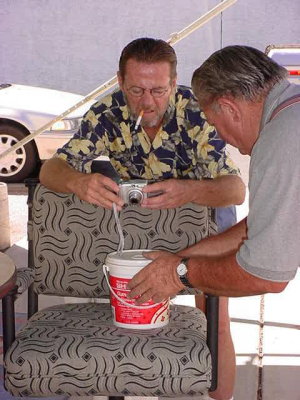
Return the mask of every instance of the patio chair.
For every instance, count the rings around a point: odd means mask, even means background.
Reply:
[[[56,193],[45,188],[35,180],[27,182],[29,211],[28,232],[29,247],[28,254],[29,278],[23,270],[17,289],[4,298],[6,334],[4,338],[5,365],[5,389],[15,396],[90,396],[105,395],[112,399],[127,396],[206,396],[209,389],[217,389],[217,375],[218,297],[207,296],[207,306],[206,317],[198,308],[172,304],[169,324],[160,328],[145,330],[126,329],[117,327],[113,324],[107,284],[102,270],[102,266],[107,254],[117,250],[119,239],[113,212],[81,201],[76,195]],[[125,249],[161,249],[175,252],[217,232],[214,209],[193,204],[188,204],[182,207],[166,210],[152,210],[131,206],[125,208],[119,213],[125,240]],[[28,323],[15,335],[14,330],[14,298],[28,287]],[[61,296],[61,304],[38,310],[38,296],[42,295]],[[78,302],[64,303],[65,296],[79,298]],[[189,289],[184,294],[191,294],[200,291]]]

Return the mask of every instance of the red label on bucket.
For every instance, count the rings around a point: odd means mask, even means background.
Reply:
[[[153,301],[149,301],[135,308],[126,305],[116,298],[112,292],[111,295],[111,305],[114,313],[115,321],[118,323],[127,325],[149,325],[149,328],[153,328],[156,325],[161,326],[168,322],[169,316],[169,302],[168,300],[158,304],[150,308],[141,308],[144,306],[148,306],[154,304]],[[135,300],[126,298],[129,292],[127,285],[130,279],[123,278],[110,275],[109,281],[112,288],[116,295],[125,302],[130,305],[135,306]]]

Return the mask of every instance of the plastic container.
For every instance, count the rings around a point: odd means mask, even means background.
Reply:
[[[132,329],[151,329],[165,326],[169,321],[169,300],[159,303],[155,303],[151,300],[138,306],[135,303],[134,299],[127,299],[128,292],[127,285],[134,275],[151,262],[141,254],[148,250],[126,250],[121,253],[115,252],[108,254],[103,268],[110,288],[110,296],[113,315],[113,321],[116,326]],[[106,273],[109,272],[109,280]]]

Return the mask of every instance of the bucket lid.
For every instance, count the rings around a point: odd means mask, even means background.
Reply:
[[[151,250],[143,249],[140,249],[136,250],[125,250],[121,253],[115,252],[113,252],[107,255],[105,263],[107,264],[116,265],[128,266],[143,267],[150,263],[153,260],[146,259],[143,255],[142,253]]]

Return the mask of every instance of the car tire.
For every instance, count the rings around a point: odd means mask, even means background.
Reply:
[[[35,143],[32,141],[25,145],[0,160],[0,182],[12,183],[21,182],[31,174],[36,167],[38,160],[38,156]],[[0,154],[27,136],[25,129],[8,123],[0,124]]]

